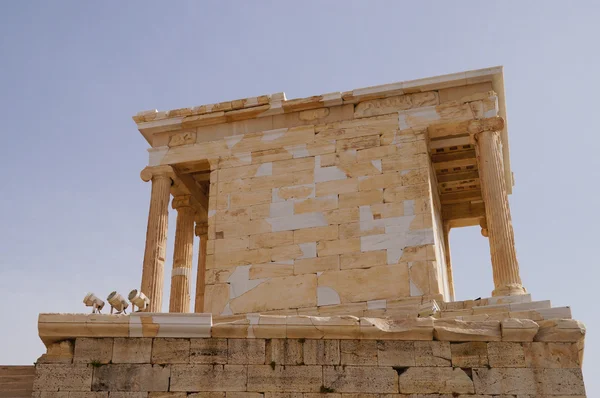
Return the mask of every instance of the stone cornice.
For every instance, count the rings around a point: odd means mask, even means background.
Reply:
[[[396,340],[431,340],[459,342],[464,341],[513,341],[578,342],[585,337],[585,328],[581,322],[569,319],[554,319],[535,322],[531,320],[509,318],[501,320],[479,321],[465,321],[454,319],[415,318],[401,319],[361,318],[350,316],[319,317],[311,316],[246,315],[235,321],[213,324],[211,314],[150,313],[142,312],[127,315],[77,314],[40,314],[38,321],[39,336],[47,347],[61,341],[84,337],[162,337],[197,338],[217,337],[228,338],[288,338],[333,339]]]

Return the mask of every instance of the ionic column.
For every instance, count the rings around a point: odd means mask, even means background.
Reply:
[[[190,279],[192,270],[194,231],[194,219],[196,211],[191,204],[191,195],[183,195],[173,198],[172,207],[177,210],[177,215],[175,239],[173,259],[173,266],[171,278],[171,286],[169,308],[169,312],[181,312],[185,313],[190,312]]]
[[[205,284],[206,264],[206,259],[208,226],[206,221],[197,221],[195,229],[196,236],[198,236],[200,240],[199,248],[198,261],[197,278],[196,283],[195,300],[194,313],[204,313],[204,307]]]
[[[152,181],[152,185],[150,205],[147,228],[146,242],[143,265],[141,291],[149,298],[150,302],[147,311],[150,312],[160,312],[162,307],[162,297],[164,286],[164,265],[166,249],[167,232],[168,224],[168,209],[173,172],[170,166],[157,166],[155,167],[146,167],[141,173],[142,180],[147,181]]]
[[[488,127],[474,134],[476,145],[479,170],[487,223],[487,233],[489,242],[495,289],[492,293],[493,296],[516,295],[526,293],[521,281],[514,243],[514,235],[507,193],[502,153],[502,145],[500,134],[503,124],[502,119],[497,118],[502,124],[489,123]]]

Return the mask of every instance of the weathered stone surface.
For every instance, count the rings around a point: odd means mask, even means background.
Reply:
[[[304,357],[304,363],[307,365],[339,365],[341,360],[340,355],[340,340],[322,340],[308,339],[303,343]]]
[[[155,338],[153,342],[152,355],[152,363],[157,364],[184,363],[188,363],[190,356],[190,340],[181,338]]]
[[[362,339],[393,340],[432,340],[433,336],[433,319],[429,318],[391,319],[369,318],[361,318],[360,335]]]
[[[220,392],[214,391],[216,392],[206,392],[192,393],[188,395],[188,398],[225,398],[225,392]]]
[[[449,342],[431,341],[414,341],[415,351],[415,366],[425,366],[429,367],[436,366],[452,366],[452,356]]]
[[[75,342],[75,347],[73,361],[75,363],[90,363],[94,362],[99,363],[106,364],[110,362],[112,358],[113,348],[113,338],[78,338]]]
[[[266,341],[266,364],[270,364],[273,363],[283,365],[300,365],[304,364],[303,351],[303,342],[297,339],[271,339]]]
[[[110,391],[110,398],[148,398],[149,394],[148,392],[126,392],[112,391],[111,393]],[[109,394],[108,391],[104,393]]]
[[[151,338],[115,338],[112,359],[112,363],[151,363],[152,343],[153,343]]]
[[[536,335],[539,329],[539,325],[534,321],[526,319],[521,319],[510,318],[501,320],[502,341],[519,341],[526,342],[533,341],[534,336]]]
[[[452,366],[464,368],[480,367],[489,366],[487,347],[487,344],[484,342],[468,342],[464,343],[451,344]]]
[[[226,392],[226,398],[263,398],[263,394],[262,393],[254,392],[246,392],[228,391],[230,392]]]
[[[528,394],[535,395],[539,392],[536,383],[536,379],[533,369],[525,368],[477,368],[472,370],[473,382],[475,386],[475,392],[478,394],[511,394],[515,395],[522,394]]]
[[[575,343],[551,343],[534,342],[523,344],[526,364],[527,367],[542,368],[578,368],[582,365],[579,362],[578,348]]]
[[[322,367],[310,365],[301,366],[261,365],[248,365],[248,384],[247,391],[253,391],[264,392],[268,391],[291,392],[319,392],[323,381]]]
[[[187,398],[187,393],[185,392],[152,392],[148,393],[148,398]]]
[[[172,365],[171,370],[171,376],[170,391],[245,391],[247,379],[247,366],[243,365],[222,365],[191,364],[187,365]]]
[[[576,342],[584,338],[586,331],[585,327],[582,322],[570,319],[554,319],[550,320],[538,321],[540,328],[538,332],[534,337],[534,341],[549,342]]]
[[[581,369],[535,369],[534,371],[537,381],[538,392],[542,394],[553,395],[585,395],[585,389]]]
[[[471,394],[475,392],[473,382],[469,376],[461,368],[430,367],[413,367],[408,369],[399,376],[399,389],[401,393],[442,393],[465,394]]]
[[[523,347],[520,343],[502,342],[490,342],[488,345],[488,355],[489,365],[493,368],[512,368],[525,367],[526,365],[525,356]]]
[[[415,351],[414,342],[410,341],[399,341],[387,340],[385,341],[377,341],[377,364],[380,366],[385,366],[406,367],[415,366]]]
[[[408,268],[406,264],[374,267],[369,269],[353,269],[341,271],[328,271],[323,273],[319,278],[318,283],[319,287],[329,287],[338,293],[342,303],[354,302],[381,299],[392,298],[409,295]]]
[[[228,343],[227,339],[213,338],[208,339],[190,339],[190,363],[211,364],[223,364],[227,363],[228,349]]]
[[[235,313],[246,313],[289,308],[307,307],[316,306],[317,295],[316,291],[317,285],[317,277],[313,274],[302,275],[278,278],[273,278],[261,284],[238,297],[235,298],[230,301],[230,308]],[[277,300],[272,299],[277,296]]]
[[[92,387],[92,391],[130,391],[134,392],[155,391],[168,391],[169,387],[169,379],[171,375],[171,369],[160,365],[140,364],[110,364],[94,368]]]
[[[377,365],[377,354],[378,356],[377,342],[373,340],[340,340],[341,365]]]
[[[90,391],[92,384],[92,374],[94,369],[91,365],[81,364],[37,364],[33,388],[34,391]]]
[[[323,366],[323,385],[327,388],[332,389],[337,392],[346,393],[398,393],[398,375],[395,370],[390,367],[383,368],[372,366]]]
[[[303,393],[293,392],[265,392],[264,395],[265,398],[303,398]]]
[[[47,352],[43,354],[38,358],[37,363],[72,363],[74,355],[74,341],[67,340],[51,344],[47,348]]]
[[[501,341],[501,336],[500,321],[464,321],[452,319],[437,319],[434,324],[434,339],[441,341]]]
[[[228,349],[227,362],[230,364],[265,364],[265,339],[228,339]]]

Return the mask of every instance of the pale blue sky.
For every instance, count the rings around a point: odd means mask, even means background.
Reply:
[[[105,296],[114,289],[124,293],[139,285],[150,189],[138,176],[147,161],[146,144],[130,117],[140,110],[178,108],[283,91],[293,98],[504,64],[512,167],[516,181],[511,203],[523,283],[536,300],[551,299],[555,306],[572,305],[574,317],[587,324],[585,372],[589,397],[600,396],[600,341],[597,297],[598,197],[598,119],[600,12],[599,3],[544,1],[530,2],[271,1],[235,2],[165,1],[93,2],[71,1],[2,1],[0,5],[0,93],[2,156],[0,160],[0,290],[4,317],[0,329],[0,364],[31,364],[44,352],[35,327],[38,312],[87,312],[81,301],[87,290]],[[476,228],[453,231],[452,250],[457,299],[488,296],[493,288],[487,243]]]

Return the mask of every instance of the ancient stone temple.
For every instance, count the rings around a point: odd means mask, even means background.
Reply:
[[[33,395],[40,398],[275,398],[438,397],[519,397],[586,397],[581,372],[585,327],[571,317],[570,307],[553,308],[549,301],[533,300],[520,276],[508,198],[513,189],[502,67],[498,67],[289,100],[281,93],[174,110],[141,112],[132,118],[149,145],[149,160],[140,177],[152,185],[140,291],[150,299],[147,311],[118,314],[40,314],[39,334],[47,348],[36,364]],[[482,237],[489,243],[494,290],[481,292],[482,299],[455,302],[449,239],[451,229],[479,225]],[[172,267],[165,266],[168,228],[175,228]],[[176,225],[167,225],[170,206],[177,212]],[[170,297],[162,295],[166,284],[170,284]]]

